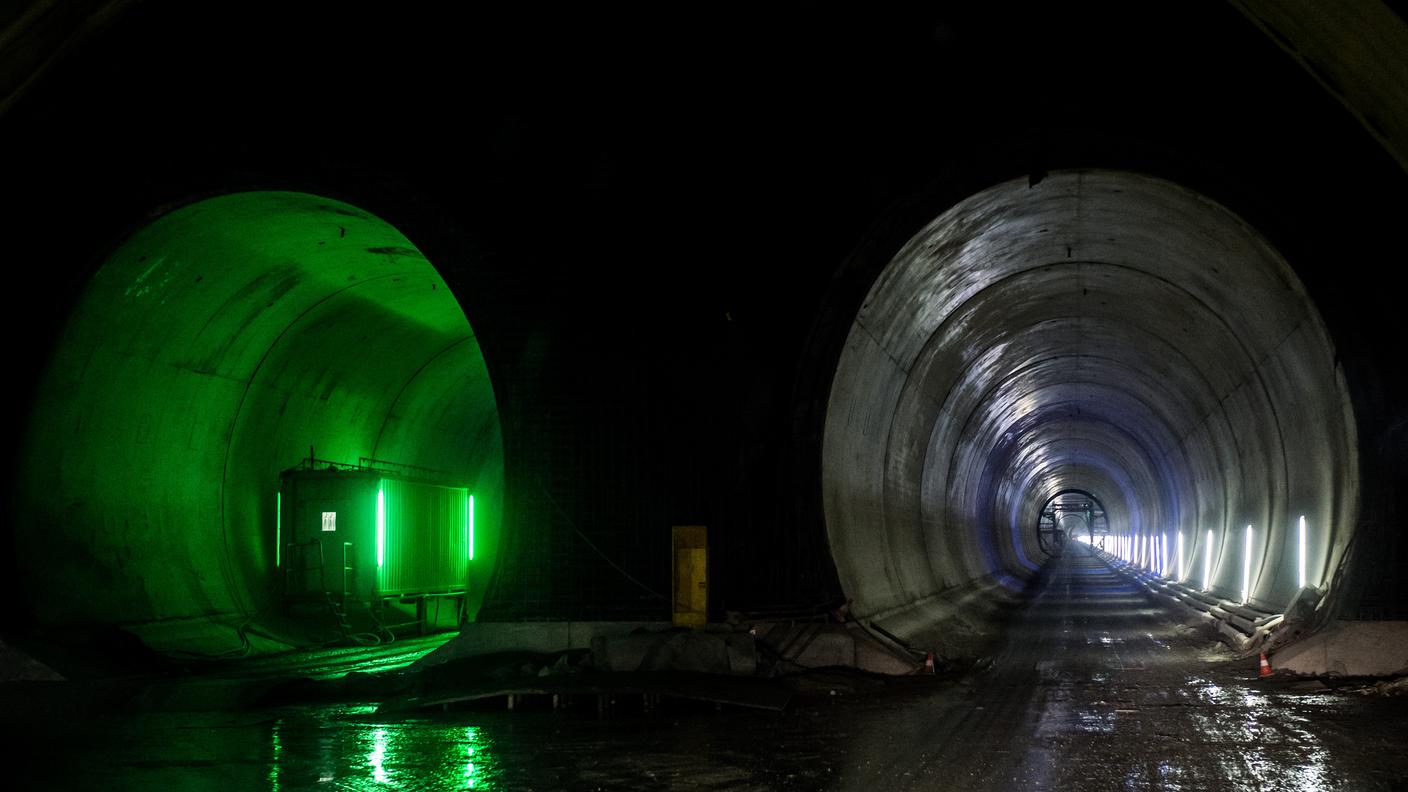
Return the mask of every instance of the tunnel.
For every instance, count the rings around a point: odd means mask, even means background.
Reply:
[[[1066,541],[1080,541],[1103,550],[1113,550],[1117,541],[1122,538],[1110,533],[1108,512],[1098,498],[1085,491],[1077,489],[1063,489],[1048,498],[1039,511],[1036,526],[1039,548],[1049,556],[1062,552]]]
[[[1402,231],[1408,212],[1408,29],[1401,2],[1264,0],[692,5],[291,3],[272,0],[22,0],[0,7],[0,299],[11,409],[0,412],[0,583],[0,763],[21,788],[810,789],[1408,789],[1408,381]],[[425,539],[460,579],[415,590],[382,582],[387,537],[422,496]],[[311,506],[339,481],[352,509]],[[347,586],[354,563],[378,584]]]
[[[999,184],[961,201],[915,233],[876,279],[851,327],[830,394],[823,454],[823,481],[828,537],[843,587],[857,612],[884,620],[942,601],[942,595],[998,579],[1015,588],[1047,560],[1033,527],[1045,501],[1069,488],[1094,493],[1106,507],[1111,533],[1171,547],[1181,540],[1188,556],[1202,558],[1212,543],[1213,579],[1194,582],[1219,595],[1279,613],[1302,586],[1296,571],[1304,563],[1310,586],[1327,585],[1351,536],[1358,502],[1356,425],[1333,343],[1291,265],[1246,223],[1209,199],[1168,181],[1126,172],[1078,171]],[[1301,518],[1314,528],[1302,549],[1298,533]],[[1250,563],[1250,591],[1242,597],[1245,564]]]
[[[156,647],[193,651],[228,647],[231,626],[271,616],[281,589],[277,505],[281,472],[308,458],[351,464],[373,460],[444,472],[476,494],[478,555],[470,567],[469,612],[478,610],[495,559],[503,485],[502,441],[493,388],[473,331],[454,295],[416,246],[386,222],[349,204],[305,193],[260,191],[211,196],[162,212],[111,249],[86,286],[55,346],[28,426],[25,476],[16,484],[23,527],[16,544],[30,575],[25,584],[37,620],[53,624],[121,624]]]

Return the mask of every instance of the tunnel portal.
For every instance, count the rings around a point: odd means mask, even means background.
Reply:
[[[1350,402],[1330,337],[1312,300],[1286,261],[1257,232],[1225,208],[1175,183],[1127,172],[1068,170],[1031,184],[1026,178],[996,185],[957,203],[911,237],[879,274],[852,325],[831,386],[822,451],[823,504],[829,541],[842,585],[857,614],[879,620],[919,611],[950,593],[985,583],[1018,587],[1045,559],[1033,530],[1045,502],[1064,490],[1099,492],[1115,533],[1146,543],[1179,535],[1189,556],[1211,552],[1215,562],[1206,588],[1221,596],[1238,597],[1248,567],[1251,603],[1279,612],[1297,591],[1297,565],[1308,564],[1310,585],[1326,585],[1346,546],[1358,509],[1357,441]],[[1296,530],[1302,514],[1310,527],[1306,560],[1300,560]],[[1251,543],[1243,544],[1247,524],[1256,526]]]
[[[1048,498],[1039,511],[1035,530],[1039,546],[1046,555],[1059,555],[1067,541],[1078,540],[1096,547],[1103,547],[1110,536],[1109,522],[1104,506],[1095,495],[1078,489],[1068,489],[1057,493]]]
[[[201,200],[160,215],[116,247],[93,275],[54,350],[29,422],[25,468],[17,487],[18,545],[32,610],[39,622],[122,624],[156,648],[199,647],[225,627],[268,612],[278,584],[279,473],[312,456],[335,461],[394,460],[398,466],[440,470],[475,495],[478,552],[470,567],[468,611],[477,609],[496,553],[504,475],[498,410],[485,363],[464,311],[435,269],[406,237],[381,219],[346,203],[298,192],[241,192]]]

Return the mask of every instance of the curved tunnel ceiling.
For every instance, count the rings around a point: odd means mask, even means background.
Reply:
[[[431,264],[396,228],[354,207],[318,196],[289,192],[248,192],[210,198],[167,213],[125,240],[96,272],[69,320],[39,388],[16,498],[21,567],[36,618],[50,622],[92,621],[129,624],[258,613],[275,586],[275,507],[280,472],[299,463],[314,445],[318,458],[355,463],[364,456],[445,471],[476,492],[477,548],[470,584],[476,609],[495,556],[503,486],[502,444],[496,403],[480,348],[459,304]]]
[[[1201,553],[1211,529],[1217,561],[1213,590],[1230,597],[1240,594],[1242,528],[1255,525],[1252,602],[1278,611],[1297,589],[1294,525],[1305,514],[1311,527],[1309,584],[1327,583],[1354,523],[1358,494],[1356,444],[1351,408],[1327,331],[1298,278],[1270,245],[1226,209],[1176,184],[1127,172],[1056,173],[1030,188],[1024,179],[995,186],[958,203],[908,240],[878,277],[852,325],[833,380],[823,440],[823,495],[828,534],[842,585],[857,614],[880,618],[905,612],[959,586],[1027,576],[1044,560],[1033,527],[1046,500],[1065,489],[1088,491],[1106,505],[1111,533],[1186,534],[1189,551]]]

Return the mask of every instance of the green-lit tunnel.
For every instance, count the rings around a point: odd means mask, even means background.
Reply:
[[[31,611],[39,622],[122,624],[157,646],[189,645],[211,630],[271,611],[277,589],[276,504],[281,472],[309,456],[352,463],[371,458],[442,471],[475,494],[476,550],[470,565],[468,611],[476,611],[495,560],[503,487],[502,441],[496,403],[480,347],[460,305],[436,270],[405,236],[379,218],[338,201],[295,192],[248,192],[209,198],[164,214],[125,240],[96,271],[68,321],[39,386],[16,496],[18,546]]]

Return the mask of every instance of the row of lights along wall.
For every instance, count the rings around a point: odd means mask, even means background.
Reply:
[[[1181,583],[1187,581],[1190,576],[1190,559],[1185,553],[1184,534],[1182,530],[1175,532],[1173,554],[1169,552],[1168,534],[1125,534],[1099,538],[1095,540],[1102,548],[1125,561]],[[1254,528],[1250,523],[1244,529],[1242,554],[1241,599],[1242,604],[1249,602],[1251,590],[1251,563]],[[1298,522],[1298,586],[1303,589],[1307,584],[1306,562],[1308,529],[1306,518],[1302,515]],[[1212,586],[1214,531],[1208,529],[1203,546],[1202,581],[1201,590],[1208,591]],[[1082,535],[1079,540],[1090,543],[1091,537]],[[1113,547],[1103,545],[1107,540],[1113,542]]]

